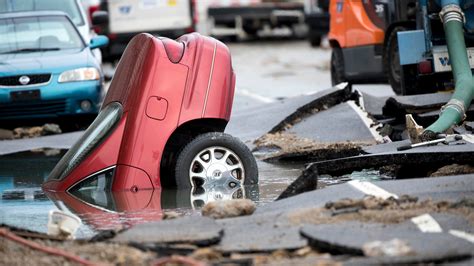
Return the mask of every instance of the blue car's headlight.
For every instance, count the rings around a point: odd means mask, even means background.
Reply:
[[[93,67],[89,67],[85,68],[80,68],[63,72],[59,77],[58,82],[61,83],[66,82],[83,81],[94,80],[98,80],[100,79],[100,75],[99,70]]]

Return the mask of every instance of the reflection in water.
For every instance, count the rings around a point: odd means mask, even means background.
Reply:
[[[94,189],[103,187],[100,183],[87,185],[88,189],[79,190],[69,193],[49,193],[45,195],[39,187],[65,152],[57,150],[45,150],[34,152],[24,152],[0,157],[0,193],[3,197],[0,201],[0,222],[37,231],[45,232],[47,228],[48,212],[53,209],[58,209],[78,215],[84,224],[79,230],[77,237],[90,237],[98,230],[122,228],[135,224],[163,219],[163,212],[171,210],[184,215],[193,215],[206,203],[211,201],[228,199],[247,198],[255,201],[257,205],[272,201],[300,174],[301,167],[289,166],[282,166],[258,162],[260,174],[260,184],[246,187],[232,186],[226,183],[199,188],[180,190],[145,190],[137,192],[120,192],[112,193]]]
[[[209,190],[202,188],[193,188],[181,190],[165,190],[159,189],[134,192],[128,191],[109,193],[102,190],[77,190],[73,192],[60,192],[56,193],[46,192],[48,197],[53,201],[58,208],[64,211],[69,211],[80,217],[84,223],[90,226],[94,230],[106,230],[124,228],[137,224],[152,221],[162,220],[163,215],[163,211],[167,209],[172,209],[187,215],[194,210],[198,209],[208,202],[218,200],[243,198],[247,195],[253,195],[258,197],[258,186],[253,186],[248,188],[238,187],[232,190],[227,190],[222,187],[214,187]]]

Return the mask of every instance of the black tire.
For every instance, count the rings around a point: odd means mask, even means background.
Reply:
[[[319,35],[310,35],[309,39],[310,41],[311,46],[314,47],[319,47],[321,45],[322,37]]]
[[[347,80],[345,77],[344,62],[342,50],[340,47],[334,47],[332,50],[330,65],[331,75],[331,81],[333,86],[343,82],[346,82]]]
[[[200,135],[186,145],[179,155],[177,161],[175,171],[176,184],[178,188],[182,188],[202,185],[198,183],[191,184],[190,177],[190,173],[191,167],[196,168],[198,172],[200,167],[204,169],[205,168],[194,162],[195,157],[212,147],[217,147],[217,150],[227,150],[233,152],[224,163],[226,165],[232,164],[236,165],[240,162],[243,169],[232,170],[232,176],[239,180],[244,179],[244,185],[252,185],[258,183],[258,169],[255,159],[247,146],[238,139],[227,134],[218,132],[213,132]]]
[[[403,84],[402,77],[403,76],[399,58],[398,40],[397,33],[402,31],[406,31],[408,29],[402,26],[397,26],[391,31],[384,48],[383,61],[383,66],[388,78],[390,84],[394,92],[399,95],[404,93],[402,88]]]

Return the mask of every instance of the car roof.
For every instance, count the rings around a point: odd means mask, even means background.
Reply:
[[[32,17],[47,16],[63,16],[68,17],[68,16],[65,12],[59,11],[23,11],[21,12],[16,12],[0,13],[0,19],[9,18]]]

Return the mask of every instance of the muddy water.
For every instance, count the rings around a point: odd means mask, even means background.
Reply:
[[[46,151],[24,152],[0,157],[0,223],[42,232],[46,232],[49,210],[59,209],[76,214],[81,218],[83,224],[78,231],[77,237],[88,237],[101,230],[125,227],[133,224],[162,219],[164,213],[172,211],[182,215],[198,215],[197,210],[207,202],[222,199],[240,198],[244,197],[251,199],[260,205],[273,201],[301,172],[303,165],[277,165],[259,162],[260,183],[258,186],[238,188],[233,190],[228,190],[220,188],[186,190],[182,191],[168,190],[143,191],[139,193],[108,193],[102,192],[70,194],[66,193],[46,194],[39,189],[41,185],[65,151],[47,150]]]

